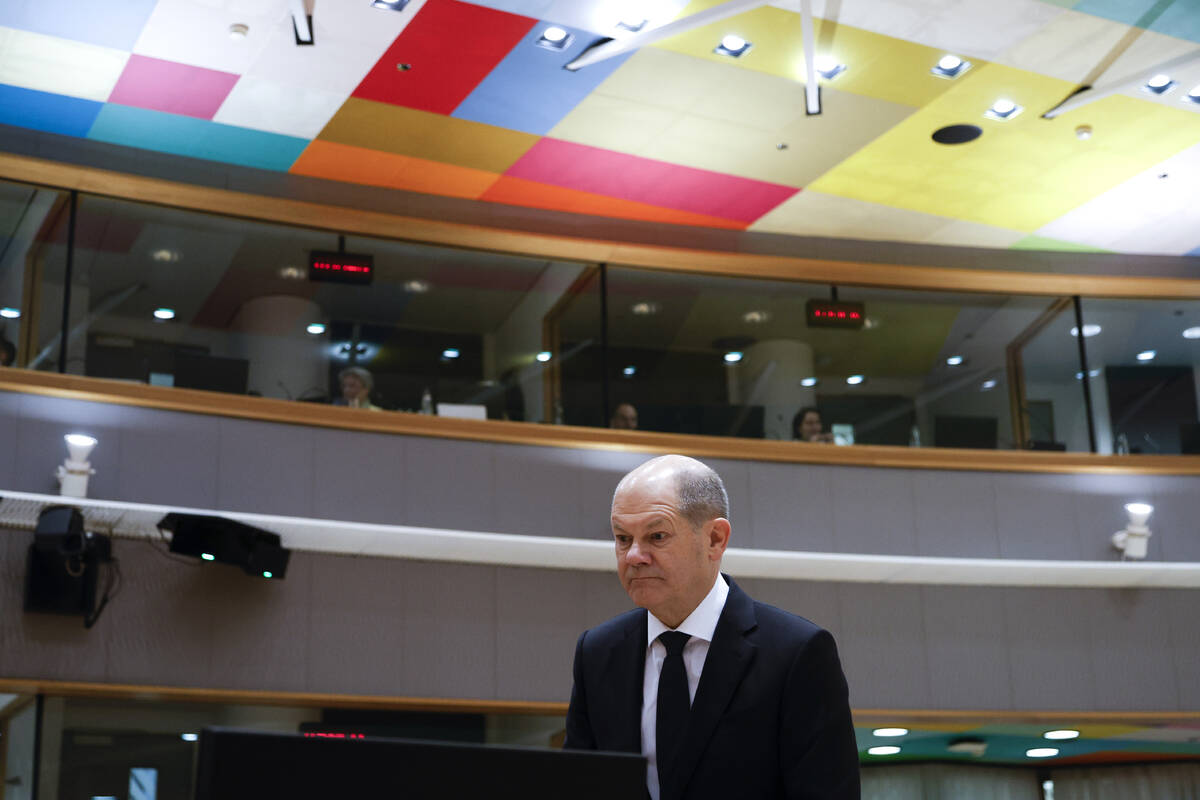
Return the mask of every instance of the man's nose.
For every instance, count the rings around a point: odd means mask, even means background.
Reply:
[[[648,553],[635,542],[630,545],[625,556],[627,563],[635,565],[645,565],[650,563],[650,559]]]

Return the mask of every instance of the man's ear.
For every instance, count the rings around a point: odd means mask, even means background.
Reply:
[[[731,534],[731,526],[728,520],[724,518],[715,518],[710,524],[707,543],[710,560],[720,560],[728,544]]]

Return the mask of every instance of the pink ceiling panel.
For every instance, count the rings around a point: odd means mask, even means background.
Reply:
[[[507,175],[559,186],[658,206],[745,222],[752,222],[798,192],[797,188],[692,168],[544,137],[507,171]]]
[[[201,68],[134,54],[130,57],[124,70],[109,98],[108,102],[211,120],[239,78],[236,74]]]

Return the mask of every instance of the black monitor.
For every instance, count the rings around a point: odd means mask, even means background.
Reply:
[[[519,797],[528,800],[640,798],[645,795],[646,765],[642,755],[393,739],[370,737],[264,733],[208,727],[200,735],[195,800],[261,800],[266,797],[292,800],[326,800],[330,798],[428,800],[452,798]]]

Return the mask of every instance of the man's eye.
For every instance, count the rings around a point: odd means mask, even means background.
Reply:
[[[662,541],[666,539],[666,534],[661,532],[658,532],[651,534],[651,539],[655,541]]]

